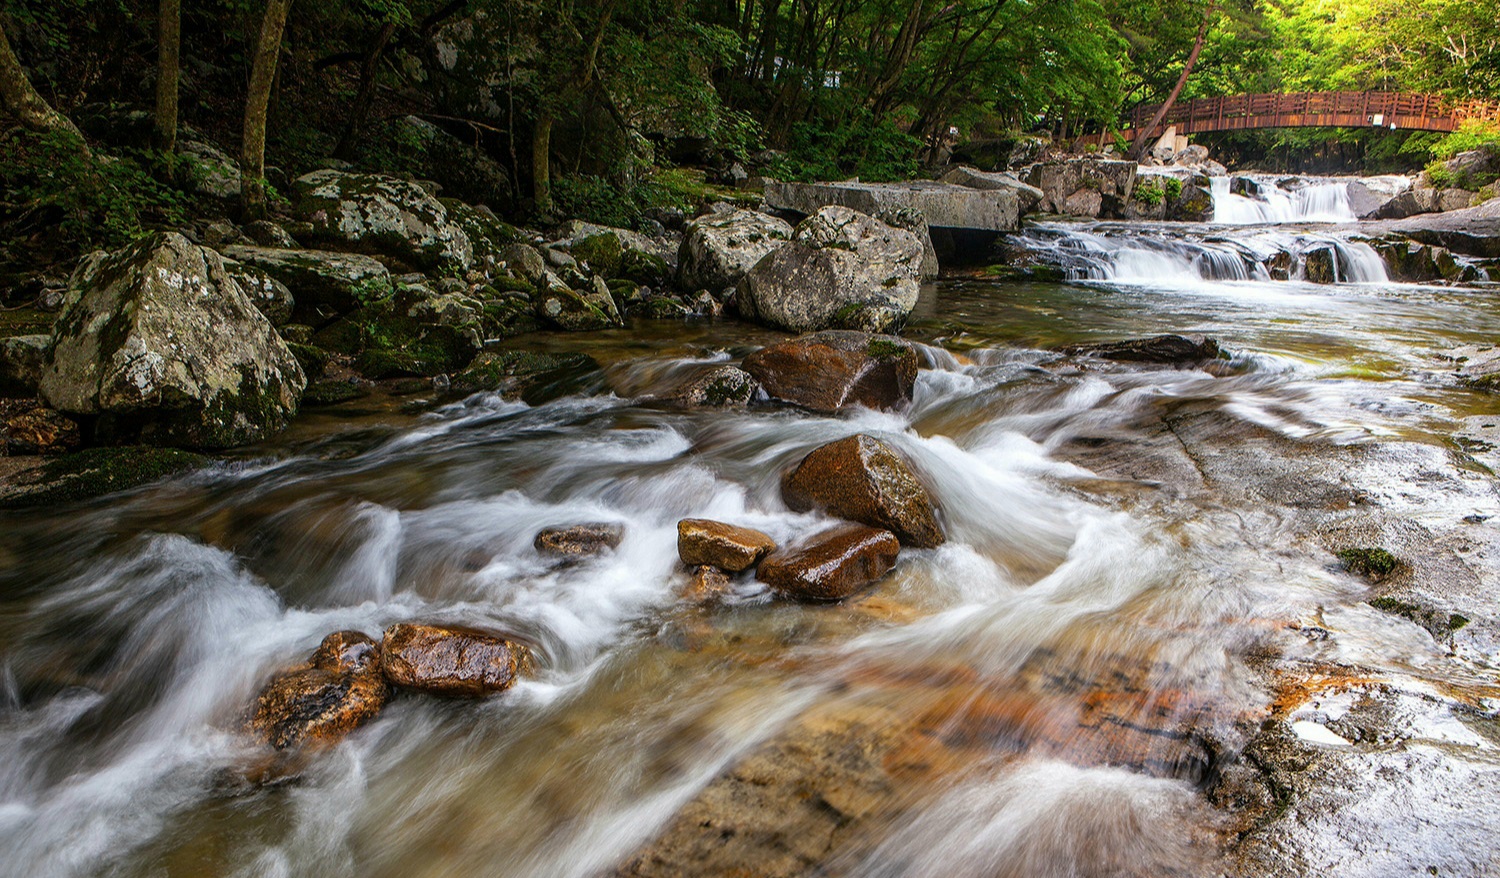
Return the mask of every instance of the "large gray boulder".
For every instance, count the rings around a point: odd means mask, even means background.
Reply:
[[[951,169],[941,178],[943,182],[980,190],[1015,192],[1018,198],[1018,209],[1021,214],[1029,213],[1043,200],[1044,194],[1042,190],[1023,181],[1009,172],[987,172],[966,166],[959,166]]]
[[[465,230],[450,218],[448,210],[439,200],[416,183],[378,174],[359,174],[322,169],[299,178],[294,182],[294,214],[312,227],[302,235],[306,241],[321,242],[333,248],[376,253],[394,257],[423,269],[445,271],[466,271],[473,262],[473,246]]]
[[[1137,169],[1136,162],[1087,157],[1040,163],[1031,167],[1025,182],[1043,191],[1043,196],[1037,207],[1041,212],[1076,216],[1098,217],[1105,197],[1112,196],[1122,202],[1133,190]]]
[[[706,289],[716,294],[739,283],[746,273],[765,256],[785,244],[792,237],[793,227],[785,221],[757,212],[742,209],[706,215],[686,223],[679,253],[678,280],[684,289]]]
[[[919,276],[924,252],[923,243],[915,233],[894,227],[849,208],[832,206],[823,208],[799,225],[791,242],[764,257],[743,279],[736,301],[743,317],[796,333],[835,328],[882,332],[901,326],[917,302],[920,286]]]
[[[1368,230],[1371,234],[1394,233],[1426,244],[1444,247],[1455,253],[1486,258],[1500,258],[1500,199],[1492,199],[1479,206],[1415,217],[1396,222],[1369,225]]]
[[[226,256],[224,260],[226,269],[257,308],[275,327],[283,326],[289,322],[295,305],[295,299],[287,286],[264,270],[235,260]]]
[[[394,292],[393,280],[385,266],[369,256],[313,250],[292,250],[244,245],[222,247],[223,256],[266,275],[286,286],[301,309],[322,312],[309,319],[334,317],[388,297]]]
[[[190,187],[199,194],[227,200],[240,198],[242,183],[242,174],[236,161],[227,154],[211,145],[195,141],[186,141],[179,145],[179,151],[189,163]]]
[[[214,251],[198,247],[177,233],[164,233],[111,254],[96,253],[86,258],[71,279],[67,303],[56,322],[53,343],[43,367],[39,391],[54,409],[75,415],[99,416],[98,431],[102,437],[199,447],[226,447],[259,440],[281,429],[295,413],[307,379],[294,356],[263,314],[254,306]]]
[[[841,206],[873,216],[878,216],[897,211],[910,210],[920,213],[930,227],[992,231],[1015,231],[1018,227],[1021,197],[1017,191],[1009,189],[981,189],[935,181],[919,180],[896,183],[828,182],[808,183],[768,181],[765,190],[766,203],[773,207],[811,216],[824,206]]]

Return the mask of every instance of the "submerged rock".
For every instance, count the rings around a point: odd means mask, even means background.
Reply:
[[[623,538],[624,528],[620,525],[604,523],[592,523],[545,528],[538,532],[533,541],[534,548],[541,554],[557,557],[577,557],[596,554],[606,549],[616,548]]]
[[[111,438],[140,437],[148,442],[214,448],[245,444],[281,431],[296,410],[306,379],[297,360],[262,313],[249,300],[216,252],[195,246],[179,234],[159,234],[112,254],[98,253],[86,258],[70,282],[69,303],[58,319],[39,388],[52,407],[69,414],[101,417],[97,432]]]
[[[327,636],[307,664],[280,674],[262,689],[248,724],[251,731],[277,749],[312,743],[333,743],[376,716],[385,705],[389,692],[378,661],[379,647],[371,638],[358,632],[342,631]]]
[[[894,532],[904,545],[930,549],[946,542],[931,495],[903,455],[884,442],[862,433],[823,446],[808,454],[782,481],[782,498],[795,511],[823,510],[838,517]]]
[[[0,484],[0,508],[19,508],[85,500],[137,487],[188,470],[206,466],[210,461],[206,457],[177,449],[134,446],[92,448],[68,455],[14,475]]]
[[[901,327],[915,306],[920,290],[920,275],[924,254],[923,241],[915,234],[844,207],[826,206],[798,226],[792,241],[770,253],[747,271],[735,299],[742,317],[796,333],[838,328],[878,332]]]
[[[679,251],[678,283],[685,289],[707,289],[716,294],[739,283],[746,273],[764,257],[790,240],[793,232],[791,225],[782,220],[749,210],[735,210],[730,212],[710,214],[687,223],[684,229],[685,235]]]
[[[731,588],[731,580],[727,573],[716,567],[709,565],[701,565],[693,569],[682,591],[682,597],[695,601],[705,601],[714,599],[729,592]]]
[[[1069,346],[1062,349],[1064,353],[1127,362],[1156,363],[1178,365],[1191,365],[1225,356],[1215,339],[1196,335],[1188,336],[1169,334],[1142,339],[1134,339],[1123,341]]]
[[[797,600],[820,601],[842,600],[876,581],[892,569],[900,550],[900,541],[888,531],[851,523],[821,532],[802,545],[780,549],[763,559],[756,576],[780,596]]]
[[[896,409],[911,402],[919,363],[915,348],[897,337],[846,331],[825,331],[764,348],[745,358],[744,367],[762,386],[771,398],[815,411],[836,412],[853,404],[876,409]]]
[[[509,689],[529,661],[528,648],[495,634],[468,628],[399,622],[386,630],[380,649],[380,667],[389,683],[442,696],[480,698]]]
[[[705,519],[684,519],[678,522],[678,552],[683,563],[691,567],[707,565],[728,572],[739,572],[749,568],[776,547],[774,540],[760,531]]]

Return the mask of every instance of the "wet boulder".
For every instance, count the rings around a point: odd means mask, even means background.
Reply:
[[[758,381],[771,398],[815,411],[834,412],[858,404],[873,409],[898,409],[911,402],[920,360],[914,347],[898,337],[847,331],[824,331],[763,348],[744,359],[744,369]]]
[[[848,524],[818,533],[803,544],[780,549],[763,560],[757,570],[757,577],[781,597],[806,601],[832,601],[843,600],[881,578],[893,568],[900,551],[900,541],[888,531],[856,524]]]
[[[920,274],[924,256],[924,241],[909,230],[896,228],[870,216],[842,207],[829,205],[799,224],[791,242],[776,249],[752,267],[740,284],[735,301],[743,317],[770,326],[796,332],[841,329],[881,332],[901,327],[915,306],[920,290]]]
[[[1043,162],[1034,165],[1029,169],[1026,182],[1044,193],[1036,208],[1041,212],[1078,216],[1097,217],[1106,196],[1123,202],[1133,190],[1137,167],[1135,162],[1090,157]]]
[[[540,554],[564,558],[576,558],[597,554],[607,549],[617,548],[623,538],[624,528],[618,524],[600,523],[589,523],[545,528],[536,534],[532,545]]]
[[[1337,251],[1331,246],[1321,246],[1309,250],[1303,253],[1303,280],[1311,283],[1327,285],[1337,283],[1339,263]]]
[[[700,565],[692,570],[681,592],[681,597],[694,601],[709,601],[728,593],[732,587],[731,579],[728,574],[716,567],[709,565]]]
[[[493,633],[460,627],[410,623],[399,623],[386,629],[380,650],[380,668],[386,679],[394,685],[442,696],[480,698],[509,689],[530,661],[528,648]]]
[[[278,675],[261,690],[248,723],[249,730],[277,750],[298,745],[333,743],[378,715],[388,699],[389,689],[380,668],[378,643],[358,632],[343,631],[328,635],[306,664]]]
[[[904,545],[930,549],[946,542],[931,494],[906,458],[893,447],[869,435],[858,434],[824,445],[808,454],[782,481],[782,499],[795,511],[823,510],[834,516],[893,532]]]
[[[306,380],[299,363],[264,315],[253,305],[215,252],[195,246],[177,233],[158,234],[112,254],[97,253],[87,258],[71,279],[68,304],[58,318],[39,387],[51,406],[67,414],[100,417],[98,432],[110,439],[138,437],[152,443],[223,448],[255,441],[280,431],[295,412]]]
[[[290,291],[300,311],[319,323],[390,296],[394,290],[394,283],[386,267],[369,256],[313,250],[294,250],[243,245],[222,248],[222,255],[253,270],[261,272],[282,284]]]
[[[710,214],[688,222],[684,228],[685,235],[679,250],[678,281],[684,289],[706,289],[717,295],[722,291],[738,284],[745,274],[763,258],[789,241],[794,233],[791,225],[782,220],[749,210],[735,210]]]
[[[1118,361],[1178,365],[1192,365],[1226,356],[1215,339],[1197,335],[1183,335],[1169,334],[1149,338],[1091,344],[1069,346],[1062,349],[1064,353]]]
[[[41,378],[47,348],[52,338],[46,335],[27,335],[0,338],[0,395],[7,396],[29,397],[36,394]]]
[[[726,365],[715,367],[692,379],[675,393],[673,399],[677,404],[692,408],[736,406],[747,405],[762,394],[761,386],[751,374],[739,367]]]
[[[473,262],[473,246],[466,232],[450,218],[447,208],[419,184],[379,174],[356,174],[333,170],[319,170],[299,178],[294,182],[294,214],[309,226],[303,235],[309,242],[321,242],[334,248],[389,255],[423,269],[445,271],[465,271]]]
[[[731,573],[745,570],[753,566],[763,557],[777,547],[773,539],[760,531],[705,519],[684,519],[678,522],[678,553],[683,563],[691,567],[709,566]]]

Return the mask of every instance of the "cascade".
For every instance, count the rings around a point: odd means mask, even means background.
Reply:
[[[1214,206],[1214,221],[1221,224],[1240,225],[1286,223],[1334,223],[1351,222],[1357,219],[1351,207],[1346,181],[1325,181],[1313,182],[1301,189],[1289,191],[1269,182],[1260,185],[1255,198],[1230,192],[1231,180],[1227,177],[1212,177],[1210,185]]]

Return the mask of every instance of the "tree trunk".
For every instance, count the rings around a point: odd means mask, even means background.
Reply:
[[[241,167],[242,179],[242,203],[245,221],[264,219],[267,210],[264,174],[264,157],[268,107],[281,46],[282,37],[292,0],[267,0],[267,5],[253,59],[251,75],[247,96],[243,130]]]
[[[158,47],[159,51],[157,72],[154,141],[157,148],[169,153],[175,151],[178,127],[178,106],[180,71],[180,52],[181,30],[180,0],[160,0],[159,15]]]
[[[533,132],[532,145],[533,197],[536,212],[548,212],[551,207],[550,180],[550,143],[553,118],[549,115],[545,115],[536,120]]]
[[[51,107],[34,88],[14,52],[2,25],[0,25],[0,102],[25,128],[41,133],[64,132],[76,140],[78,147],[86,154],[90,153],[85,140],[73,122]]]
[[[1127,157],[1131,161],[1139,161],[1148,149],[1157,126],[1162,123],[1184,87],[1196,63],[1205,40],[1212,17],[1216,9],[1217,0],[1210,0],[1205,9],[1194,43],[1185,63],[1184,68],[1172,91],[1145,128],[1137,132],[1135,141]]]
[[[348,120],[333,151],[333,157],[345,160],[351,160],[358,142],[359,130],[368,114],[374,95],[379,61],[384,51],[397,29],[397,22],[387,22],[378,34],[362,64],[360,86]]]

